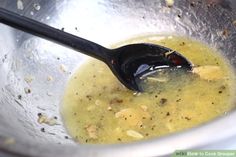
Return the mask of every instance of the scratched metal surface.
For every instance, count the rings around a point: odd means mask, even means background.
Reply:
[[[43,156],[47,157],[52,156],[64,157],[85,156],[165,156],[177,149],[196,148],[236,148],[236,126],[233,124],[236,117],[235,111],[206,125],[177,134],[161,138],[129,144],[93,146],[75,144],[70,138],[66,140],[65,136],[69,136],[63,126],[62,120],[60,116],[60,101],[66,82],[70,75],[87,57],[74,51],[0,24],[0,144],[0,156],[3,154],[10,156]],[[232,65],[236,68],[236,27],[233,23],[236,19],[236,1],[232,0],[207,0],[203,1],[195,0],[176,0],[174,5],[171,9],[167,7],[164,0],[157,1],[155,0],[144,1],[140,0],[95,0],[91,1],[85,0],[22,0],[23,4],[23,8],[17,9],[17,0],[0,0],[0,6],[23,15],[37,20],[79,36],[83,37],[108,47],[112,44],[123,39],[145,34],[174,34],[192,37],[208,44],[222,52],[223,55],[227,57]],[[39,113],[43,113],[50,117],[57,116],[57,125],[51,126],[37,123]],[[30,88],[30,93],[25,92]]]

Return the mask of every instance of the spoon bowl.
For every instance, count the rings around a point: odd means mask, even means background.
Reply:
[[[137,44],[132,44],[123,46],[116,49],[112,50],[111,54],[107,53],[111,58],[107,63],[110,68],[118,79],[128,88],[132,90],[139,91],[143,89],[139,88],[137,79],[142,76],[150,72],[158,69],[169,68],[179,68],[187,70],[192,70],[192,65],[190,61],[189,61],[183,56],[179,53],[168,48],[158,45],[146,43],[141,43]]]

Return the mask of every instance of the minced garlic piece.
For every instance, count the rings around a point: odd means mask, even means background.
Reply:
[[[86,130],[90,138],[94,139],[98,138],[97,133],[98,128],[97,127],[96,125],[89,125],[85,127]]]
[[[102,105],[102,101],[98,99],[95,101],[95,105],[100,106],[98,105]]]
[[[47,79],[47,81],[52,81],[53,79],[53,77],[52,76],[48,76]]]
[[[49,118],[44,114],[40,114],[39,116],[38,114],[38,123],[40,124],[44,124],[42,123],[52,126],[57,124],[56,119],[55,117]]]
[[[174,0],[164,0],[166,1],[166,5],[169,7],[172,7],[174,4]]]
[[[65,65],[63,64],[60,65],[60,70],[63,72],[67,72],[67,69]]]
[[[140,109],[140,110],[132,108],[125,108],[127,109],[123,109],[116,113],[115,116],[116,118],[120,118],[126,121],[129,125],[134,126],[140,126],[142,124],[142,120],[150,117],[150,114],[148,112],[144,112],[144,111]]]
[[[27,84],[28,82],[28,84],[32,82],[34,78],[33,76],[26,76],[24,79]]]
[[[224,76],[223,77],[223,72],[221,68],[219,66],[207,65],[206,66],[202,66],[193,68],[193,73],[197,74],[201,77],[200,78],[207,80],[218,80],[223,78]]]
[[[128,136],[139,139],[142,139],[144,136],[140,133],[136,131],[132,130],[127,130],[126,133]]]
[[[146,112],[148,107],[146,105],[142,105],[140,106],[142,110]]]
[[[17,9],[22,10],[24,9],[24,5],[22,0],[17,0]]]
[[[111,111],[112,109],[111,105],[110,107],[109,105],[107,108],[108,111]]]

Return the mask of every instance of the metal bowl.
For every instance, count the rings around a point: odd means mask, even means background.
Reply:
[[[61,97],[66,83],[71,74],[87,57],[74,51],[0,24],[0,101],[0,156],[8,157],[19,156],[49,157],[54,156],[61,157],[94,156],[136,156],[167,156],[177,149],[236,149],[236,127],[235,123],[236,115],[235,111],[232,112],[206,124],[181,132],[160,138],[142,141],[134,143],[110,145],[82,145],[74,143],[65,130],[61,119],[59,110]],[[232,0],[175,0],[174,6],[170,8],[166,6],[165,0],[150,0],[146,1],[142,0],[95,0],[91,1],[85,0],[56,0],[52,1],[44,0],[0,0],[0,6],[23,15],[48,24],[57,28],[62,28],[66,31],[94,41],[108,47],[112,44],[131,37],[146,34],[174,34],[182,36],[187,36],[199,40],[213,47],[221,52],[225,57],[229,59],[231,65],[236,68],[236,1]],[[41,124],[38,118],[40,112],[50,117],[56,117],[56,125],[51,125]]]

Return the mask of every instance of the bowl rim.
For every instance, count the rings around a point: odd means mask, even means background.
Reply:
[[[169,155],[176,150],[196,149],[200,149],[208,145],[214,144],[227,139],[236,139],[236,127],[235,123],[236,115],[236,111],[232,111],[226,115],[217,118],[209,122],[190,129],[175,133],[165,136],[158,138],[139,141],[131,143],[121,144],[92,145],[78,145],[68,144],[60,145],[51,143],[43,144],[38,143],[30,144],[25,141],[15,141],[17,142],[12,144],[6,145],[0,145],[0,151],[4,152],[10,155],[16,155],[21,157],[42,156],[48,157],[53,156],[63,157],[68,155],[72,157],[77,156],[110,156],[111,154],[118,157],[123,156],[164,156]]]

